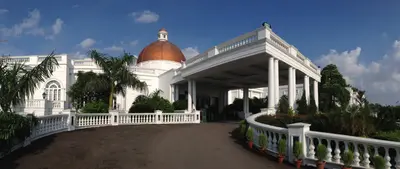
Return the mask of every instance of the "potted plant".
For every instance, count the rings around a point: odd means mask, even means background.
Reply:
[[[249,148],[252,149],[253,145],[253,138],[254,140],[253,135],[253,129],[249,127],[247,132],[246,135],[246,136],[248,143]]]
[[[342,169],[350,169],[353,167],[351,166],[354,158],[354,155],[352,151],[348,150],[349,151],[344,152],[343,157],[342,157],[344,165],[343,165]]]
[[[386,163],[385,159],[381,156],[377,155],[379,156],[375,156],[373,159],[374,167],[376,169],[384,169],[386,168],[385,163]]]
[[[284,139],[280,139],[278,143],[278,162],[280,165],[283,161],[286,153],[286,140]]]
[[[259,147],[261,152],[265,152],[266,148],[267,140],[266,136],[262,133],[259,135],[258,143],[259,141]]]
[[[296,168],[300,168],[301,164],[302,164],[303,152],[303,146],[301,142],[297,141],[295,143],[293,152],[295,159]]]
[[[324,169],[326,161],[325,163],[325,160],[328,152],[327,151],[327,147],[325,145],[321,144],[320,143],[317,147],[317,153],[316,151],[317,161],[317,169]]]

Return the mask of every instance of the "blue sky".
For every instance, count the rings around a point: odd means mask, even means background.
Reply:
[[[45,54],[56,48],[57,52],[70,54],[83,53],[88,51],[80,45],[83,40],[90,38],[86,46],[104,50],[111,54],[119,54],[118,50],[123,49],[137,55],[143,47],[155,40],[157,32],[161,27],[165,27],[169,33],[169,40],[188,52],[203,51],[213,46],[259,27],[263,21],[269,22],[276,33],[288,42],[298,48],[303,54],[322,66],[329,63],[337,64],[350,83],[364,89],[375,90],[377,94],[384,92],[400,95],[400,87],[389,90],[389,86],[400,86],[400,72],[395,64],[389,68],[384,56],[397,57],[396,43],[400,35],[399,9],[400,1],[389,1],[385,2],[365,0],[361,1],[321,1],[317,0],[301,1],[275,0],[246,1],[168,0],[134,1],[125,0],[71,1],[42,1],[0,0],[0,39],[7,39],[9,43],[0,43],[0,54]],[[388,75],[385,80],[377,80],[385,84],[371,84],[377,81],[373,79],[368,81],[371,72],[375,71],[377,63],[381,68],[376,76]],[[22,26],[18,25],[33,11],[36,15],[36,20],[30,20]],[[379,102],[387,95],[378,97]],[[58,27],[53,28],[58,18]],[[14,30],[25,26],[26,29]],[[140,19],[141,14],[148,14]],[[363,74],[353,74],[358,71]],[[36,13],[40,15],[39,20]],[[106,48],[115,50],[105,50]]]
[[[309,1],[266,1],[209,1],[179,0],[140,1],[118,0],[82,1],[38,1],[0,0],[0,8],[9,10],[0,16],[0,26],[9,27],[22,22],[24,18],[28,17],[28,12],[36,9],[40,11],[40,19],[39,26],[51,32],[51,26],[58,17],[64,22],[61,32],[52,40],[47,40],[41,36],[20,35],[22,37],[0,37],[9,40],[8,45],[13,46],[27,54],[38,54],[50,51],[55,48],[62,53],[70,53],[78,50],[76,44],[87,38],[95,39],[97,48],[105,48],[113,45],[123,47],[128,51],[137,54],[147,44],[155,40],[157,31],[161,27],[166,27],[170,34],[170,40],[182,48],[191,47],[197,47],[201,52],[214,45],[257,28],[261,22],[266,21],[273,25],[273,30],[290,43],[294,45],[310,58],[315,58],[325,53],[330,49],[345,50],[357,46],[361,46],[372,55],[385,52],[387,44],[391,42],[390,38],[397,38],[400,26],[394,16],[399,15],[400,11],[395,8],[400,2],[384,3],[373,1],[362,4],[358,1],[337,1],[333,2]],[[137,23],[130,14],[134,12],[139,13],[147,10],[153,12],[159,16],[158,20],[153,23]],[[120,41],[138,41],[136,46],[121,46]],[[377,48],[371,50],[371,45]],[[376,42],[380,42],[378,47]]]

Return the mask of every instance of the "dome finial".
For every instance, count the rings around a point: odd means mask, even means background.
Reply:
[[[165,28],[161,28],[158,33],[158,40],[161,41],[167,41],[168,39],[168,33]]]

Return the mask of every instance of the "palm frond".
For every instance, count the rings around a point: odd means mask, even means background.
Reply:
[[[108,68],[109,68],[109,57],[106,56],[106,55],[95,50],[90,50],[88,53],[89,57],[101,68],[104,72],[105,73],[109,74],[110,72]]]

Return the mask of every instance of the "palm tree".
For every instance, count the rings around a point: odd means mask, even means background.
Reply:
[[[51,76],[53,72],[58,65],[58,63],[55,57],[54,51],[44,59],[41,63],[36,66],[32,68],[28,66],[23,63],[13,63],[11,64],[7,63],[7,57],[0,58],[0,107],[3,112],[11,112],[11,107],[18,105],[24,102],[28,97],[32,96],[39,84],[44,81]]]
[[[106,78],[100,78],[103,80],[95,81],[91,81],[92,86],[107,87],[110,89],[109,104],[109,108],[112,109],[113,98],[115,94],[122,94],[124,97],[126,94],[126,88],[129,87],[134,89],[138,89],[142,91],[147,90],[147,86],[145,82],[141,82],[136,76],[136,75],[131,72],[128,67],[130,65],[134,62],[134,56],[129,54],[125,52],[120,58],[115,57],[111,57],[105,54],[99,52],[95,50],[89,50],[88,54],[92,60],[97,64],[103,71],[102,75]]]

